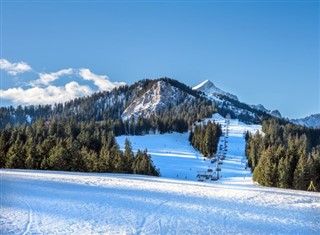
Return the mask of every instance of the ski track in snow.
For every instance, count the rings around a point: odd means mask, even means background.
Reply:
[[[253,183],[250,170],[244,168],[245,164],[243,131],[248,130],[254,132],[261,129],[261,126],[246,125],[235,120],[231,120],[229,128],[229,143],[227,155],[221,168],[222,179],[215,182],[198,182],[196,176],[198,170],[207,170],[210,165],[208,160],[204,161],[200,154],[188,144],[188,134],[173,133],[163,135],[129,136],[134,150],[148,148],[156,165],[161,171],[162,177],[154,177],[135,175],[82,173],[18,170],[0,170],[1,178],[1,193],[0,234],[153,234],[289,234],[320,234],[320,194],[318,193],[262,187]],[[121,136],[116,138],[123,149],[125,136]],[[213,118],[224,124],[224,119],[217,115]]]
[[[25,204],[28,209],[28,216],[27,223],[24,230],[23,235],[32,234],[42,234],[39,228],[38,222],[37,221],[33,210],[29,203],[25,201],[19,200],[24,204]]]

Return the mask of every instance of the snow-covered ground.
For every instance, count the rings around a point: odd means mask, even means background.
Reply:
[[[128,138],[132,145],[134,151],[147,149],[156,167],[159,168],[162,177],[189,180],[197,180],[197,172],[208,171],[208,168],[213,168],[213,166],[208,159],[204,159],[202,155],[191,146],[188,140],[189,136],[189,133],[169,133],[161,135],[159,134],[140,136],[121,136],[117,137],[117,141],[122,149],[124,149],[125,138]],[[227,155],[223,165],[221,165],[221,173],[222,179],[228,179],[231,177],[236,177],[239,179],[244,179],[244,177],[251,177],[250,169],[245,170],[246,157],[244,152],[245,146],[244,132],[248,130],[253,133],[261,129],[261,125],[248,125],[238,121],[230,119],[228,127],[229,132],[228,139]],[[224,131],[226,127],[226,120],[218,114],[215,114],[212,118],[204,120],[205,123],[209,121],[214,121],[221,124]],[[225,139],[221,136],[218,146],[222,144]]]
[[[162,177],[154,177],[134,175],[79,173],[19,170],[0,170],[1,178],[1,188],[0,193],[1,205],[0,222],[1,234],[190,234],[320,234],[320,194],[316,193],[263,187],[253,184],[250,171],[245,169],[244,144],[243,131],[248,130],[254,132],[261,126],[246,125],[235,120],[231,120],[229,125],[228,150],[221,171],[222,178],[218,181],[198,182],[196,176],[198,171],[205,171],[211,167],[209,160],[204,161],[200,154],[189,145],[188,134],[177,134],[153,135],[129,137],[135,150],[147,148],[157,166],[161,171]],[[225,120],[216,114],[213,118],[225,126]],[[122,148],[126,136],[116,138]],[[224,136],[218,145],[223,144]]]
[[[262,187],[251,184],[239,184],[238,180],[229,179],[224,183],[211,184],[194,181],[185,181],[173,179],[132,175],[98,174],[34,171],[1,170],[1,207],[0,220],[1,234],[271,234],[320,234],[320,193],[315,193]]]

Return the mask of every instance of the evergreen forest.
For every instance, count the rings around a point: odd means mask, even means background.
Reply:
[[[54,119],[51,121],[38,120],[30,125],[16,125],[12,127],[8,126],[0,131],[0,168],[31,169],[92,172],[131,173],[159,176],[160,172],[155,167],[147,150],[139,151],[135,154],[132,151],[130,142],[126,140],[124,152],[120,150],[115,138],[114,132],[94,121],[86,122],[78,122],[74,119],[70,119],[66,121],[58,121]]]
[[[200,152],[204,156],[210,158],[214,155],[213,154],[217,152],[217,147],[219,140],[220,137],[222,133],[221,126],[213,122],[213,123],[209,120],[207,124],[205,124],[201,123],[197,125],[197,123],[194,128],[194,129],[190,131],[189,140],[192,146]]]
[[[309,128],[292,124],[288,122],[275,118],[271,118],[263,121],[262,128],[263,134],[258,132],[254,136],[246,132],[246,155],[248,159],[248,164],[251,168],[253,172],[253,180],[262,185],[266,186],[295,189],[307,190],[312,180],[315,186],[317,191],[320,191],[320,129]]]

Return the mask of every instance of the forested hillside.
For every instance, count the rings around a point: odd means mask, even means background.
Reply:
[[[119,148],[114,137],[120,135],[141,135],[151,133],[162,133],[175,131],[180,132],[186,132],[197,119],[211,116],[215,110],[215,106],[210,100],[200,97],[199,93],[179,82],[171,79],[164,78],[157,80],[142,80],[129,87],[121,87],[108,92],[100,92],[88,97],[79,98],[62,104],[35,106],[0,108],[0,167],[13,168],[41,169],[75,171],[133,173],[152,175],[159,175],[146,151],[138,151],[136,155],[131,152],[129,141],[124,154]],[[187,102],[177,99],[176,105],[165,107],[147,118],[142,116],[134,117],[124,120],[121,115],[124,110],[135,98],[140,97],[154,85],[159,80],[169,83],[195,98]]]
[[[248,158],[248,163],[253,171],[253,179],[262,185],[285,188],[289,188],[306,190],[312,180],[318,192],[320,189],[320,129],[316,129],[304,127],[284,122],[275,118],[263,121],[262,130],[264,134],[258,133],[252,136],[248,132],[246,136],[247,143],[246,148],[246,154]]]
[[[194,121],[200,118],[209,117],[216,111],[214,103],[199,95],[200,93],[175,80],[165,78],[154,80],[142,80],[130,86],[126,86],[115,89],[109,92],[100,92],[87,97],[78,98],[62,104],[33,106],[0,107],[0,128],[5,128],[8,124],[12,126],[24,124],[28,125],[39,120],[48,121],[50,122],[54,120],[58,122],[72,118],[79,122],[82,121],[87,122],[94,121],[114,131],[114,135],[129,134],[134,134],[138,135],[147,133],[151,131],[155,132],[157,130],[161,133],[172,131],[185,132],[191,127]],[[125,120],[122,119],[122,113],[131,103],[134,99],[140,97],[145,93],[158,81],[164,81],[196,98],[188,102],[177,100],[176,104],[168,106],[146,118],[142,116]]]
[[[222,102],[218,102],[217,107],[219,113],[223,116],[230,115],[230,117],[234,119],[236,118],[246,123],[248,123],[261,124],[264,119],[268,119],[273,117],[268,113],[264,111],[253,108],[247,104],[241,102],[237,100],[231,99],[230,97],[223,95],[220,94],[215,96],[222,100]]]
[[[106,127],[98,125],[93,121],[89,122],[76,122],[74,118],[67,121],[59,122],[55,120],[51,122],[39,120],[29,125],[23,125],[6,128],[0,131],[0,168],[32,169],[53,170],[90,172],[104,172],[131,173],[151,175],[160,175],[153,164],[151,159],[146,150],[142,151],[138,151],[136,155],[133,154],[129,141],[126,142],[125,152],[120,151],[113,132]]]

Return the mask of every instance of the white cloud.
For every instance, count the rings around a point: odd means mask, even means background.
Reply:
[[[32,69],[27,63],[23,62],[16,63],[12,63],[5,59],[0,59],[0,69],[5,71],[9,74],[15,76],[20,73],[22,73],[27,72],[32,70]]]
[[[28,89],[22,89],[21,87],[17,88],[11,88],[7,90],[0,90],[0,98],[9,100],[15,104],[24,105],[52,104],[57,103],[62,103],[78,97],[86,96],[92,94],[93,92],[90,87],[86,86],[80,86],[77,82],[73,81],[68,83],[64,86],[48,86],[44,88],[35,87]]]
[[[39,79],[35,80],[31,82],[30,81],[30,85],[34,86],[41,85],[48,85],[52,82],[58,79],[62,76],[65,75],[69,75],[73,74],[73,69],[71,68],[67,69],[64,69],[57,72],[49,73],[39,73]]]
[[[77,69],[69,68],[60,70],[56,72],[46,73],[36,73],[26,62],[12,63],[5,59],[0,59],[0,69],[5,71],[9,74],[14,76],[22,72],[32,71],[38,75],[38,78],[28,83],[30,87],[26,88],[18,87],[12,88],[5,90],[0,90],[0,99],[8,100],[11,103],[15,105],[31,105],[46,104],[63,103],[76,98],[90,95],[98,90],[111,90],[116,87],[127,85],[124,83],[111,82],[107,76],[94,74],[90,70],[85,68]],[[93,84],[81,85],[75,81],[73,81],[61,86],[56,86],[52,85],[52,82],[66,75],[76,75],[78,80],[80,78],[84,80],[92,82]],[[94,84],[99,89],[92,89],[90,87]]]
[[[105,90],[109,91],[116,87],[126,85],[126,83],[120,82],[121,83],[115,82],[111,82],[107,76],[105,75],[98,75],[93,73],[88,69],[83,68],[79,69],[79,75],[85,80],[93,81],[94,84],[98,87],[100,91]]]

